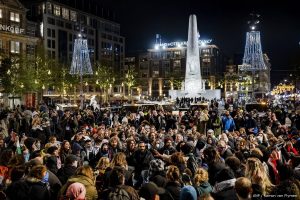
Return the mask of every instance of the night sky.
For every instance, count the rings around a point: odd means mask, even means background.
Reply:
[[[296,1],[289,0],[281,1],[264,1],[252,0],[239,2],[231,0],[184,0],[180,1],[168,0],[111,0],[110,5],[115,10],[116,20],[121,24],[121,34],[126,37],[126,52],[129,53],[141,50],[152,48],[155,41],[155,34],[158,33],[162,35],[162,42],[171,42],[176,40],[187,41],[188,18],[191,13],[196,14],[198,22],[198,29],[202,39],[213,39],[212,43],[217,45],[226,56],[232,57],[236,54],[243,54],[244,50],[246,31],[249,31],[247,22],[250,18],[249,14],[253,12],[261,14],[259,28],[261,35],[263,52],[268,54],[272,67],[272,82],[275,83],[286,74],[292,73],[283,70],[292,69],[297,59],[300,60],[300,11]]]

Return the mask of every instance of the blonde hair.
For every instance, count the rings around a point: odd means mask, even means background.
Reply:
[[[180,172],[178,167],[173,165],[170,165],[167,171],[166,176],[167,180],[175,182],[173,181],[180,181]]]
[[[194,178],[194,182],[196,186],[199,186],[201,183],[206,182],[209,180],[208,173],[205,169],[201,168],[198,168],[195,174]]]
[[[95,167],[98,168],[100,170],[104,170],[110,166],[110,163],[109,158],[105,157],[101,157],[99,161],[98,162],[97,166]]]
[[[259,183],[257,184],[261,185],[262,189],[262,194],[264,195],[269,194],[272,190],[274,186],[271,182],[267,174],[263,165],[259,159],[257,158],[253,158],[253,157],[247,159],[245,174],[246,177],[249,178],[253,183],[253,179],[258,175],[260,175],[261,179]]]
[[[124,153],[120,152],[118,152],[118,154],[117,152],[111,162],[111,166],[112,168],[116,166],[120,166],[125,168],[126,170],[128,167],[126,159],[126,155]]]
[[[92,179],[94,178],[93,171],[91,167],[87,165],[83,165],[85,166],[82,166],[77,169],[75,174],[78,175],[82,175],[88,177]]]
[[[240,135],[247,133],[246,132],[245,128],[240,128],[239,131]]]

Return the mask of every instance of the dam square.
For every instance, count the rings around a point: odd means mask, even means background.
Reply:
[[[300,31],[299,24],[300,14],[294,1],[270,2],[254,0],[250,2],[189,0],[182,2],[166,0],[162,1],[114,0],[0,0],[0,200],[229,200],[300,199]]]

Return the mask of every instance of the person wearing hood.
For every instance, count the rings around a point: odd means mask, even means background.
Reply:
[[[233,171],[229,168],[224,168],[217,174],[216,179],[216,183],[213,188],[212,193],[213,198],[216,200],[238,200],[238,198],[234,189],[236,180]]]
[[[95,185],[94,177],[92,168],[89,166],[82,166],[78,168],[74,176],[70,177],[65,185],[61,188],[59,197],[63,195],[61,194],[65,194],[70,184],[71,185],[73,183],[80,183],[84,185],[86,189],[86,200],[95,200],[98,198],[98,194]]]
[[[50,187],[48,183],[43,180],[47,174],[47,169],[45,166],[41,165],[37,165],[32,168],[29,173],[25,180],[22,179],[16,182],[12,185],[10,186],[6,192],[6,193],[10,200],[32,199],[37,200],[48,200],[52,199],[50,191]]]
[[[68,188],[66,193],[66,197],[73,200],[85,200],[86,198],[85,199],[86,194],[86,190],[84,185],[80,183],[75,183],[71,184]]]

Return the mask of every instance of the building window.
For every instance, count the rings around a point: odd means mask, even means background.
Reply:
[[[67,29],[72,30],[72,24],[70,23],[66,23],[65,26]]]
[[[94,35],[94,31],[95,30],[89,29],[88,33],[90,34],[88,35]]]
[[[49,24],[55,25],[55,19],[48,17],[48,19],[47,19]]]
[[[55,40],[52,40],[52,48],[55,49]]]
[[[1,8],[0,10],[0,18],[2,18],[3,17],[2,10]]]
[[[181,53],[180,51],[174,51],[174,57],[180,57]]]
[[[203,63],[210,63],[211,62],[210,58],[204,58],[202,59]]]
[[[62,17],[65,19],[69,20],[69,10],[65,8],[62,8]]]
[[[11,44],[10,47],[10,52],[13,53],[20,53],[20,42],[16,41],[11,41],[10,44]]]
[[[19,13],[11,12],[10,13],[10,20],[16,22],[20,22],[20,17]]]
[[[52,38],[55,38],[55,29],[52,29]]]
[[[54,5],[54,15],[59,16],[61,15],[60,6],[56,5]]]
[[[77,20],[77,13],[74,11],[70,11],[70,20],[76,22]]]
[[[52,8],[52,4],[49,2],[46,3],[47,13],[52,14],[53,14]]]
[[[58,26],[63,27],[64,27],[64,22],[60,20],[57,20],[56,22]]]
[[[3,47],[3,42],[4,41],[0,40],[0,49],[4,48]]]
[[[47,41],[47,47],[50,48],[51,48],[51,40],[49,38]]]

